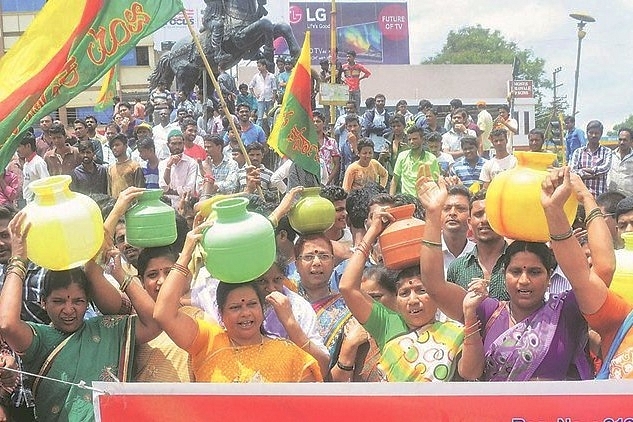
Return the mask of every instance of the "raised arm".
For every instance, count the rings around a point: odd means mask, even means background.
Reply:
[[[551,170],[542,185],[541,202],[545,212],[551,239],[551,245],[558,263],[572,285],[575,294],[581,311],[585,314],[592,314],[599,310],[606,300],[607,294],[607,287],[602,279],[594,272],[590,270],[589,265],[578,241],[574,236],[563,210],[563,205],[572,193],[572,184],[570,180],[570,167],[564,167]],[[590,224],[605,224],[597,219]]]
[[[592,265],[591,270],[595,273],[603,280],[607,287],[610,285],[616,266],[613,241],[603,215],[593,196],[581,179],[577,174],[570,172],[570,181],[573,191],[577,198],[579,203],[583,205],[586,214],[585,223],[587,231],[587,237],[592,259]]]
[[[138,317],[135,328],[136,344],[143,344],[155,338],[161,331],[160,327],[153,317],[154,306],[154,302],[147,292],[144,288],[138,276],[126,274],[122,266],[120,253],[117,252],[114,258],[114,267],[112,273],[115,279],[120,285],[119,289],[127,294],[130,299]],[[108,283],[101,272],[101,278],[100,283]]]
[[[361,291],[361,284],[365,263],[368,258],[371,248],[380,234],[386,226],[385,221],[389,222],[394,221],[393,217],[385,211],[374,212],[371,224],[362,240],[357,246],[355,251],[350,259],[341,279],[339,286],[339,290],[345,300],[347,306],[353,315],[361,324],[365,324],[368,320],[375,300],[365,292]]]
[[[440,309],[449,317],[458,321],[464,321],[463,306],[463,301],[466,291],[460,286],[454,283],[449,283],[445,280],[443,263],[444,259],[442,248],[441,227],[441,212],[447,197],[447,183],[451,185],[459,183],[457,177],[445,178],[440,178],[436,184],[430,177],[422,177],[417,181],[418,197],[426,211],[426,225],[420,249],[420,260],[421,280],[425,287],[426,291],[437,304]]]
[[[0,333],[9,346],[18,353],[23,352],[31,345],[33,338],[33,331],[20,317],[22,302],[22,288],[26,272],[27,255],[26,246],[26,237],[30,225],[24,226],[25,214],[19,211],[7,226],[11,237],[12,256],[7,267],[4,282],[0,296]]]
[[[206,223],[195,228],[188,233],[183,249],[176,263],[172,268],[159,292],[154,310],[153,316],[159,325],[180,348],[187,350],[196,338],[198,331],[198,326],[194,319],[180,309],[180,299],[189,286],[192,276],[187,268],[195,247],[201,238],[203,229],[210,226]]]
[[[145,189],[137,187],[128,187],[120,193],[112,210],[108,215],[104,222],[104,228],[108,237],[113,238],[118,220],[125,214],[132,202],[141,196],[145,190]]]

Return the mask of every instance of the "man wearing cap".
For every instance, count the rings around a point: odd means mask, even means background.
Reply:
[[[486,102],[481,100],[476,103],[477,108],[479,112],[477,116],[477,125],[481,131],[479,144],[480,146],[480,154],[485,158],[489,158],[490,150],[491,146],[491,142],[489,138],[493,127],[493,120],[491,114],[487,111],[486,106],[487,106]]]
[[[175,129],[168,134],[168,146],[171,154],[169,158],[162,160],[159,164],[159,185],[163,190],[166,196],[170,198],[172,206],[176,207],[180,197],[184,192],[188,192],[195,196],[195,187],[198,170],[198,166],[195,160],[184,154],[184,137],[182,131]]]

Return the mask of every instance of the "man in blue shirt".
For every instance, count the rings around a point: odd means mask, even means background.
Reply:
[[[476,136],[468,135],[460,139],[463,156],[455,161],[449,170],[449,174],[453,176],[458,176],[464,185],[469,188],[475,183],[479,183],[481,171],[485,162],[488,161],[478,155],[478,142]]]
[[[583,146],[587,145],[587,140],[585,134],[583,130],[575,127],[575,116],[566,116],[564,120],[565,125],[567,133],[565,141],[565,162],[568,164],[574,151],[579,148]]]

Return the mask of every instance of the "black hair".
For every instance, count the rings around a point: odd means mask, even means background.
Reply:
[[[531,135],[536,135],[540,137],[543,141],[545,138],[545,133],[542,129],[534,128],[530,130],[528,134]]]
[[[478,142],[476,136],[467,135],[463,137],[462,137],[460,141],[461,148],[463,149],[465,145],[471,145],[476,147],[478,146]]]
[[[530,242],[519,240],[514,240],[507,248],[503,256],[503,263],[505,268],[507,268],[513,256],[520,252],[528,252],[532,253],[538,257],[550,275],[557,265],[557,264],[552,251],[545,243],[535,242]]]
[[[301,255],[305,244],[310,241],[318,241],[320,240],[326,242],[330,253],[333,253],[333,249],[332,242],[322,233],[314,233],[316,234],[303,235],[298,237],[294,247],[295,256],[298,257]]]
[[[7,204],[0,206],[0,219],[3,219],[10,220],[16,215],[17,211],[11,206]]]
[[[352,122],[353,121],[355,121],[360,124],[359,116],[356,114],[350,113],[345,116],[345,123],[346,125]]]
[[[60,123],[53,123],[50,128],[49,130],[49,134],[60,134],[64,136],[65,138],[66,134],[65,127]]]
[[[254,150],[258,150],[263,152],[264,150],[264,146],[260,143],[256,141],[255,141],[246,146],[246,152],[248,153]]]
[[[420,267],[419,265],[413,265],[415,266],[408,267],[401,270],[397,273],[396,280],[396,286],[397,288],[397,283],[400,283],[403,279],[413,277],[417,277],[421,276],[421,272]]]
[[[393,294],[397,294],[396,281],[396,272],[388,269],[381,265],[367,267],[364,271],[362,277],[364,279],[369,279],[376,280],[380,286],[389,292]]]
[[[507,132],[506,130],[501,128],[496,128],[498,129],[493,129],[490,134],[490,136],[491,138],[497,136],[503,136],[507,141]]]
[[[362,138],[358,140],[357,147],[359,152],[364,148],[372,147],[371,148],[373,152],[374,149],[374,142],[368,138]]]
[[[485,200],[487,191],[487,189],[481,189],[473,195],[472,196],[470,200],[470,203],[472,209],[472,204],[477,201]]]
[[[221,136],[217,134],[206,134],[208,135],[203,136],[203,142],[210,142],[216,145],[217,146],[219,145],[224,146],[224,142]]]
[[[178,257],[176,252],[175,253],[171,246],[162,246],[160,247],[148,247],[142,249],[138,256],[137,263],[138,274],[142,279],[149,263],[149,261],[155,258],[164,257],[169,258],[175,263]]]
[[[613,214],[615,215],[619,202],[626,197],[622,192],[616,191],[609,191],[603,193],[596,198],[597,205],[603,208],[606,214]]]
[[[346,201],[346,210],[348,214],[348,220],[351,227],[361,229],[365,227],[364,225],[369,213],[369,200],[375,195],[382,193],[386,193],[385,189],[377,183],[371,182],[366,184],[363,188],[352,190],[349,194]]]
[[[77,146],[78,150],[80,153],[88,150],[92,151],[94,153],[95,151],[94,146],[90,140],[85,140],[87,141],[81,141]]]
[[[616,219],[616,223],[620,215],[628,213],[632,211],[633,211],[633,196],[627,196],[618,203],[616,209],[614,217]]]
[[[37,147],[36,146],[36,140],[34,136],[30,134],[25,134],[19,141],[20,146],[21,145],[30,145],[32,151],[36,151]]]
[[[586,131],[588,132],[592,129],[597,129],[601,131],[599,132],[603,132],[604,128],[602,123],[600,121],[596,120],[591,120],[588,124],[587,122]]]
[[[442,142],[442,135],[438,132],[432,131],[434,132],[427,133],[425,137],[427,143],[432,142]]]
[[[66,288],[73,284],[77,284],[85,293],[88,300],[91,300],[92,294],[91,284],[88,280],[84,272],[81,268],[72,268],[74,269],[59,271],[47,271],[43,281],[41,296],[44,300],[48,298],[54,290]]]
[[[116,135],[108,141],[108,143],[111,148],[115,141],[119,141],[125,145],[128,145],[128,139],[126,135],[121,133],[119,133]]]
[[[420,201],[415,197],[409,194],[403,193],[398,193],[393,196],[393,207],[396,207],[411,204],[415,205],[415,209],[413,217],[423,220],[425,215],[425,211]]]
[[[394,124],[395,123],[399,123],[403,125],[401,126],[406,126],[406,122],[404,116],[403,116],[400,114],[394,114],[389,123],[390,126]]]
[[[454,108],[459,108],[463,107],[463,102],[459,99],[453,99],[448,103]]]
[[[336,185],[327,185],[329,186],[322,187],[320,192],[320,196],[327,199],[331,202],[343,200],[346,200],[348,196],[347,192],[341,187]]]
[[[298,234],[290,224],[287,214],[279,219],[277,226],[275,229],[275,233],[276,237],[281,231],[286,231],[286,236],[290,242],[294,242],[298,235]]]
[[[155,151],[155,143],[153,139],[151,138],[143,138],[145,139],[141,139],[137,146],[138,149],[149,149],[153,151]]]
[[[230,292],[239,288],[244,287],[251,288],[255,292],[257,296],[263,311],[264,300],[264,296],[257,287],[255,281],[250,281],[243,283],[228,283],[221,281],[219,281],[216,292],[216,301],[220,315],[222,315],[225,307],[228,296]],[[260,331],[263,329],[260,327]]]

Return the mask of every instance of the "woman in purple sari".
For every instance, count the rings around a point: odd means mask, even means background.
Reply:
[[[422,179],[419,183],[418,196],[426,210],[426,229],[421,246],[420,261],[423,282],[429,295],[434,299],[442,311],[450,317],[464,323],[464,344],[458,370],[463,378],[473,380],[506,381],[592,379],[593,375],[585,350],[587,339],[587,325],[579,309],[574,293],[570,291],[545,299],[551,273],[555,265],[553,255],[545,244],[516,240],[507,249],[504,255],[506,288],[511,298],[507,303],[487,297],[487,280],[473,279],[467,292],[457,284],[446,282],[443,275],[441,240],[441,211],[446,198],[446,184],[456,183],[451,180],[440,180],[439,184]],[[605,225],[593,224],[588,227],[589,240],[593,256],[594,270],[608,272],[609,260],[605,260],[605,269],[601,268],[601,255],[609,253],[609,232]],[[577,196],[586,209],[596,208],[595,201],[579,178],[574,184]]]

